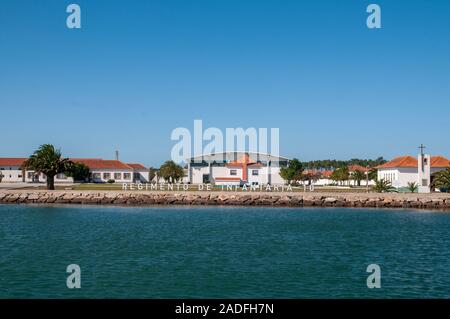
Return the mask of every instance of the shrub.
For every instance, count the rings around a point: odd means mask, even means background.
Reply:
[[[418,184],[414,182],[408,182],[408,186],[407,187],[410,192],[413,193],[417,192],[418,188]]]
[[[110,179],[106,182],[110,184],[116,183],[115,182],[115,180],[114,179]]]
[[[394,191],[395,189],[388,180],[381,179],[381,180],[376,181],[375,186],[374,184],[373,189],[377,192],[381,193],[390,192]]]

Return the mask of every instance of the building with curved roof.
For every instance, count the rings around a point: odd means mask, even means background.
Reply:
[[[217,185],[242,185],[246,184],[253,185],[279,185],[284,184],[284,180],[280,177],[280,168],[289,166],[289,158],[262,153],[234,151],[236,152],[225,152],[209,154],[197,156],[187,159],[187,177],[186,181],[193,184],[210,183]]]

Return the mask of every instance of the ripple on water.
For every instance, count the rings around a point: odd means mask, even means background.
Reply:
[[[362,297],[377,298],[388,297],[413,298],[450,297],[450,280],[448,274],[450,267],[450,214],[400,210],[283,208],[169,207],[136,208],[108,207],[0,205],[0,298],[43,298],[115,297],[130,298],[179,298],[183,297],[208,298],[358,298]],[[70,290],[66,288],[66,266],[72,263],[80,264],[82,271],[82,290]],[[366,285],[366,266],[373,263],[380,264],[382,271],[382,290],[369,290]]]

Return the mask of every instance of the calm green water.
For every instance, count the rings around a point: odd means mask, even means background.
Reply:
[[[351,209],[211,208],[173,207],[132,208],[105,207],[0,205],[0,297],[41,298],[105,297],[122,298],[182,298],[197,297],[273,298],[413,297],[450,297],[450,214],[439,212]],[[366,285],[366,266],[373,263],[380,265],[382,289],[369,290]],[[74,263],[81,266],[81,289],[67,289],[66,284],[66,266]]]

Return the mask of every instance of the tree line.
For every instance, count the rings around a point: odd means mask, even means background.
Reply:
[[[360,159],[340,160],[330,159],[324,160],[320,160],[301,162],[302,166],[306,169],[313,169],[334,170],[340,168],[347,167],[352,165],[356,165],[373,168],[380,165],[385,164],[387,161],[383,157],[379,157],[375,159]]]

